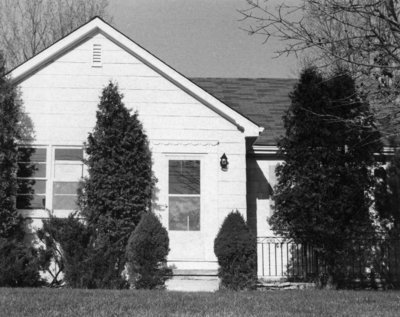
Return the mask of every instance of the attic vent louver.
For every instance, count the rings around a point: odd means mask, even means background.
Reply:
[[[92,67],[102,67],[102,48],[101,44],[93,44],[93,50],[92,63]]]

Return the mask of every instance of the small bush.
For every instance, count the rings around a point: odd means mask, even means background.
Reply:
[[[127,288],[127,281],[115,269],[115,265],[116,251],[112,249],[108,240],[104,237],[96,236],[96,243],[93,242],[94,238],[93,233],[83,221],[78,218],[76,214],[72,214],[67,218],[58,218],[50,216],[50,219],[43,222],[43,228],[38,231],[39,238],[44,242],[45,246],[41,251],[41,257],[49,262],[52,261],[58,266],[58,271],[53,276],[52,286],[59,285],[64,283],[68,286],[74,288],[87,288],[91,289],[100,288],[118,289]],[[63,281],[59,277],[61,272],[63,276]]]
[[[43,226],[38,232],[38,236],[45,243],[45,248],[41,250],[42,258],[53,261],[58,267],[58,271],[55,275],[51,285],[58,285],[64,282],[68,287],[87,288],[94,288],[92,281],[91,268],[88,264],[90,244],[90,233],[87,228],[79,219],[75,214],[71,214],[68,218],[57,218],[50,215],[50,219],[43,222]],[[59,273],[63,273],[63,281],[59,280]]]
[[[40,276],[39,272],[41,268],[37,250],[33,247],[26,246],[23,242],[15,239],[9,240],[1,238],[0,241],[0,287],[35,287],[44,285],[45,283]]]
[[[218,275],[220,279],[220,287],[234,290],[255,289],[257,281],[256,250],[256,242],[255,238],[250,232],[241,214],[237,211],[229,214],[224,221],[214,242],[214,251],[218,259],[219,267]]]
[[[169,240],[167,230],[164,228],[155,214],[150,213],[144,213],[138,225],[130,237],[128,242],[126,254],[127,258],[130,283],[135,289],[161,289],[165,288],[165,281],[171,276],[171,270],[166,266],[167,262],[166,258],[169,252]]]

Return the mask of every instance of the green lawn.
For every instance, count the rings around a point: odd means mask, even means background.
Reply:
[[[79,290],[63,289],[14,289],[0,288],[0,316],[12,317],[17,316],[106,316],[400,316],[400,292],[346,291],[326,291],[310,290],[242,292],[236,293],[227,292],[207,293],[189,293],[146,291]]]

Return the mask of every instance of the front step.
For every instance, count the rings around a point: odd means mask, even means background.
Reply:
[[[166,282],[166,286],[167,290],[172,291],[199,292],[215,292],[219,287],[219,279],[217,276],[217,270],[183,270],[173,269],[173,277]]]
[[[219,287],[219,281],[218,277],[214,276],[173,276],[172,278],[166,281],[166,289],[170,291],[198,292],[215,292]]]
[[[218,271],[215,269],[173,269],[173,276],[193,276],[197,277],[202,276],[215,276],[216,278]]]

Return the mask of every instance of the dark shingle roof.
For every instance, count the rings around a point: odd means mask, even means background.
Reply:
[[[290,104],[290,100],[288,95],[292,90],[297,80],[293,79],[250,78],[190,78],[193,82],[224,103],[245,116],[260,126],[265,127],[264,131],[258,138],[254,144],[257,145],[276,145],[276,141],[278,137],[284,134],[284,130],[282,118],[283,114]]]

